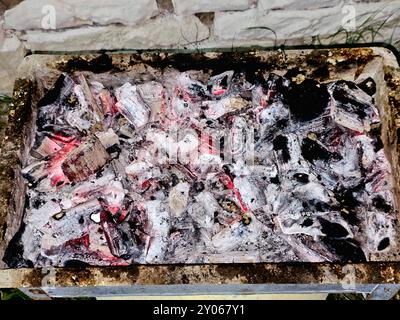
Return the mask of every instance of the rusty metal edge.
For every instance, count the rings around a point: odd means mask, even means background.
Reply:
[[[400,50],[391,44],[383,42],[371,42],[369,43],[341,44],[335,44],[325,45],[321,44],[299,45],[294,45],[288,46],[284,45],[276,46],[263,46],[259,45],[242,47],[208,48],[199,48],[195,51],[192,49],[152,49],[148,50],[144,49],[123,49],[101,50],[89,50],[67,51],[27,50],[26,57],[33,54],[38,55],[61,55],[70,54],[74,55],[95,54],[101,54],[105,53],[110,54],[127,53],[160,52],[167,52],[174,53],[178,52],[183,53],[188,53],[227,52],[237,52],[260,51],[275,51],[279,50],[283,51],[306,50],[354,49],[363,48],[381,48],[390,51],[396,58],[396,59],[400,65]]]
[[[246,284],[340,284],[344,285],[359,284],[400,284],[400,263],[394,262],[369,262],[371,263],[353,264],[308,263],[276,264],[267,263],[253,264],[228,264],[206,265],[144,265],[124,267],[96,267],[78,268],[8,269],[0,270],[0,287],[6,288],[17,287],[57,287],[116,286],[145,285],[199,285],[210,284],[214,285],[225,284],[241,285]]]

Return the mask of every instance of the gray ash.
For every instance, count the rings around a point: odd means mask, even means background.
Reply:
[[[261,64],[247,70],[236,65],[230,70],[206,71],[166,68],[154,79],[143,81],[132,79],[120,86],[106,79],[116,76],[103,74],[101,83],[78,73],[62,75],[38,105],[37,131],[27,165],[22,171],[28,185],[24,227],[10,246],[7,257],[9,265],[59,266],[152,264],[167,263],[280,262],[295,261],[362,261],[375,259],[380,252],[390,250],[395,238],[395,221],[390,166],[385,156],[379,134],[379,114],[373,103],[374,83],[370,78],[359,85],[348,81],[321,83],[311,79],[295,82],[290,73],[284,77],[263,71]],[[75,67],[99,73],[108,71],[110,61],[103,59],[102,69],[93,71],[91,65]],[[17,260],[9,259],[13,247],[18,249]]]

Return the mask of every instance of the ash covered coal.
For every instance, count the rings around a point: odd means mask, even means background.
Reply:
[[[117,86],[89,79],[82,74],[63,74],[38,105],[37,132],[23,175],[28,186],[24,228],[20,241],[23,247],[22,259],[36,266],[66,266],[78,264],[109,265],[176,263],[202,263],[320,261],[355,261],[374,260],[379,253],[390,250],[394,245],[396,216],[391,188],[391,172],[379,136],[380,119],[371,95],[353,82],[341,81],[321,83],[308,78],[299,83],[272,73],[254,76],[228,70],[222,74],[212,75],[205,71],[180,71],[165,68],[159,78],[143,81],[133,79]]]

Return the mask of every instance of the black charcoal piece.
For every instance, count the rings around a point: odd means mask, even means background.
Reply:
[[[325,85],[311,79],[306,79],[299,84],[292,82],[287,89],[287,91],[284,96],[285,97],[285,101],[288,105],[291,113],[295,118],[301,121],[306,121],[314,119],[322,114],[326,110],[329,99],[329,94]]]

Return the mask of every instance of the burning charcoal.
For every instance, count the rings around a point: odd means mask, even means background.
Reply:
[[[203,153],[202,154],[200,150],[200,155],[196,157],[195,158],[191,163],[191,168],[194,168],[194,175],[202,176],[207,174],[208,172],[213,171],[219,171],[222,166],[223,163],[221,157],[215,154]]]
[[[321,245],[317,246],[317,248],[313,247],[312,249],[309,243],[305,243],[299,238],[291,236],[287,236],[283,235],[282,237],[286,240],[287,244],[289,244],[294,252],[296,257],[298,257],[301,261],[314,262],[319,262],[330,261],[334,260],[334,255],[329,253],[325,248],[325,246]]]
[[[234,72],[232,71],[227,71],[223,73],[212,77],[211,77],[208,84],[208,90],[211,94],[216,96],[220,96],[226,93],[231,83]]]
[[[238,177],[234,179],[234,185],[239,191],[243,201],[250,210],[255,210],[265,205],[265,197],[261,189],[258,187],[257,182],[252,179],[247,178],[243,177]]]
[[[321,231],[329,237],[338,239],[342,238],[346,238],[349,234],[349,232],[341,225],[337,223],[333,223],[321,217],[319,217],[319,221],[321,225]]]
[[[103,167],[110,159],[109,155],[103,146],[97,138],[93,137],[88,140],[84,142],[78,147],[68,154],[66,158],[62,164],[62,169],[64,173],[70,181],[83,181]]]
[[[314,119],[322,114],[327,109],[329,98],[329,94],[325,85],[311,79],[307,79],[299,84],[295,83],[291,83],[284,94],[285,101],[288,105],[291,113],[294,117],[300,121],[306,121]]]
[[[170,190],[169,195],[169,207],[173,216],[178,217],[180,217],[185,210],[186,209],[189,195],[189,190],[190,186],[187,182],[183,182],[178,184]]]
[[[253,110],[256,114],[258,122],[263,123],[267,123],[271,121],[274,117],[278,116],[280,110],[275,107],[278,106],[284,106],[281,100],[276,99],[282,95],[283,82],[283,78],[272,73],[268,75],[268,79],[266,83],[264,77],[261,75],[259,79],[252,81],[260,84],[255,86],[252,90],[252,105],[257,107]],[[283,116],[282,120],[287,120],[287,116]],[[288,113],[286,106],[284,112]],[[265,115],[261,116],[260,113],[265,113]],[[259,119],[262,117],[263,119]]]
[[[226,198],[219,202],[219,203],[222,209],[225,209],[220,211],[219,211],[216,217],[213,217],[217,219],[220,224],[227,226],[231,225],[236,222],[241,221],[243,221],[246,225],[249,221],[240,208],[236,203],[229,199]]]
[[[366,245],[370,252],[382,251],[378,249],[382,247],[381,239],[387,238],[389,242],[394,242],[395,235],[394,222],[394,218],[387,215],[381,212],[373,213],[368,211],[366,215],[367,217],[365,225],[367,241]]]
[[[385,154],[384,156],[385,151],[382,149],[376,153],[376,158],[372,167],[366,174],[366,181],[365,188],[367,192],[371,193],[383,192],[392,190],[392,179],[385,179],[385,176],[391,176],[391,169],[390,164],[385,160]]]
[[[232,84],[230,85],[228,93],[238,93],[242,97],[245,99],[251,99],[252,95],[251,92],[255,86],[247,80],[247,75],[245,72],[242,72],[235,74],[232,80]]]
[[[333,119],[339,124],[345,127],[358,132],[369,131],[372,124],[378,121],[378,111],[371,103],[371,97],[359,88],[353,83],[346,81],[339,81],[332,84],[328,87],[333,99],[330,112]]]
[[[264,89],[261,85],[258,85],[254,87],[252,91],[252,102],[253,106],[256,106],[256,110],[259,112],[264,109],[267,105],[268,101],[267,95],[265,94]]]
[[[220,100],[212,101],[207,101],[202,104],[206,108],[205,113],[208,119],[217,119],[222,116],[228,113],[240,110],[244,108],[248,105],[247,101],[241,98],[231,97],[233,98],[225,98]]]
[[[204,183],[200,181],[196,182],[195,182],[193,186],[194,191],[198,193],[204,190]]]
[[[68,124],[61,125],[53,124],[45,124],[41,129],[43,130],[43,134],[53,140],[57,142],[67,143],[70,142],[80,136],[81,132],[76,128],[72,127]],[[43,135],[38,133],[38,138]]]
[[[102,106],[102,113],[105,115],[113,115],[115,112],[115,102],[113,97],[109,91],[103,87],[100,91],[99,96],[100,101]]]
[[[205,243],[209,243],[205,238],[203,230],[181,229],[176,231],[172,232],[169,238],[170,243],[168,247],[167,252],[164,259],[167,263],[173,263],[171,264],[179,263],[179,261],[184,261],[184,263],[194,264],[195,263],[204,263],[204,256],[203,251],[205,248]]]
[[[54,85],[47,93],[44,97],[44,98],[39,101],[38,106],[40,107],[59,103],[63,101],[71,92],[75,84],[71,77],[65,74],[61,74],[57,80]]]
[[[318,182],[310,182],[306,184],[299,184],[293,188],[293,195],[300,197],[298,198],[306,199],[309,201],[307,202],[313,201],[317,203],[322,203],[327,204],[331,202],[331,198],[333,198],[333,193],[326,189],[323,185]]]
[[[80,74],[78,78],[83,91],[84,97],[90,109],[93,113],[96,121],[101,121],[104,119],[104,115],[101,109],[97,104],[96,100],[94,98],[86,79],[83,74]]]
[[[87,234],[87,228],[89,224],[89,215],[92,213],[101,209],[99,202],[96,200],[91,201],[63,211],[64,215],[60,212],[52,216],[46,224],[48,227],[41,239],[42,244],[42,248],[50,253],[55,248],[63,246],[69,243],[70,245],[75,239],[80,239]],[[58,217],[61,219],[56,219]]]
[[[78,85],[66,74],[61,75],[52,88],[39,103],[36,130],[30,149],[25,154],[22,176],[27,182],[23,230],[19,240],[23,246],[18,257],[23,265],[30,263],[35,267],[82,265],[107,266],[111,265],[233,262],[337,262],[376,260],[391,255],[397,238],[398,223],[396,219],[391,171],[380,136],[382,127],[377,110],[373,103],[376,86],[369,73],[362,73],[356,83],[340,80],[326,84],[304,77],[310,73],[295,67],[282,76],[271,73],[260,64],[214,75],[216,70],[188,70],[183,72],[170,66],[160,69],[152,61],[152,68],[144,62],[124,73],[77,74]]]
[[[212,194],[212,193],[205,191],[204,191],[195,196],[196,201],[203,207],[206,212],[208,216],[214,217],[215,212],[217,212],[221,209],[217,201]]]
[[[280,151],[281,153],[282,158],[283,162],[288,162],[290,159],[291,158],[288,147],[288,138],[282,135],[278,135],[273,141],[273,149],[276,151]]]
[[[207,211],[200,203],[195,202],[188,206],[188,212],[190,216],[196,224],[198,228],[203,228],[210,231],[211,234],[214,222],[214,212]]]
[[[392,208],[381,195],[377,195],[377,196],[373,198],[373,204],[375,208],[384,212],[389,213],[392,209]]]
[[[45,131],[50,131],[55,127],[53,124],[62,117],[62,112],[63,108],[62,105],[58,104],[53,104],[49,105],[46,105],[41,107],[38,111],[37,119],[36,124],[39,129]]]
[[[145,161],[138,161],[132,163],[125,168],[125,173],[128,175],[137,176],[141,174],[142,173],[148,173],[148,171],[152,166],[152,164]]]
[[[376,158],[376,154],[372,143],[372,139],[365,135],[359,135],[361,136],[356,136],[355,139],[357,142],[357,147],[359,154],[361,162],[360,164],[365,170],[369,171],[370,168],[373,164]]]
[[[119,181],[111,181],[111,182],[100,190],[102,196],[104,200],[104,205],[108,211],[114,214],[118,213],[122,208],[122,205],[124,201],[125,195],[125,191],[121,182]]]
[[[281,103],[276,102],[267,108],[263,109],[259,114],[259,121],[261,125],[261,134],[263,137],[268,135],[277,130],[282,129],[288,124],[289,110]]]
[[[307,137],[307,138],[303,139],[301,148],[303,157],[308,161],[312,163],[316,160],[328,160],[330,156],[330,153],[326,148],[316,141],[311,139]]]
[[[307,174],[299,173],[295,173],[293,176],[293,178],[297,180],[298,182],[303,183],[307,183],[309,182],[309,178]]]
[[[186,92],[177,88],[172,96],[173,97],[166,97],[164,94],[163,97],[162,109],[168,108],[163,112],[167,111],[167,113],[163,116],[169,120],[164,120],[168,125],[168,121],[172,123],[182,121],[181,119],[187,118],[195,112],[197,108],[194,109],[192,102],[188,96]],[[163,102],[167,100],[167,103]]]
[[[113,151],[118,149],[119,143],[119,138],[117,134],[111,128],[106,131],[102,132],[98,132],[97,131],[96,136],[100,141],[104,148],[108,151]],[[114,152],[110,152],[108,153],[112,153]]]
[[[364,252],[360,247],[357,241],[351,239],[347,240],[337,239],[332,239],[327,237],[322,240],[338,257],[340,261],[347,262],[360,263],[366,261],[366,257]]]
[[[290,174],[290,172],[294,171],[298,171],[309,172],[309,164],[304,158],[302,151],[302,146],[300,141],[296,134],[290,133],[285,135],[287,139],[287,149],[283,148],[277,155],[278,163],[277,162],[278,170],[284,173]]]
[[[126,259],[130,258],[133,254],[137,252],[136,244],[130,230],[124,230],[124,228],[117,226],[111,219],[106,212],[102,212],[100,216],[101,224],[103,230],[106,237],[109,248],[112,254],[117,257],[121,257]]]
[[[180,138],[176,145],[177,150],[178,160],[181,164],[187,164],[190,160],[190,154],[193,152],[197,152],[197,150],[199,146],[199,139],[197,135],[194,131],[190,130],[188,130],[184,132],[177,138]],[[172,151],[174,148],[174,146],[172,146]]]
[[[116,178],[121,181],[124,188],[127,189],[128,189],[127,175],[126,175],[124,166],[123,165],[120,160],[116,159],[114,159],[111,163],[111,165],[115,174]]]
[[[85,202],[90,198],[101,198],[101,191],[107,186],[116,178],[114,173],[110,170],[106,170],[101,177],[97,177],[94,179],[80,183],[78,186],[73,188],[71,192],[73,196],[71,199],[73,203],[81,203]]]
[[[229,145],[233,156],[238,155],[242,155],[246,150],[246,135],[248,134],[249,130],[249,129],[246,122],[243,118],[239,117],[234,117],[228,140]]]
[[[44,157],[49,156],[61,150],[63,148],[53,140],[47,137],[44,137],[40,145],[35,151]]]
[[[150,114],[150,110],[143,100],[138,91],[136,86],[134,86],[129,83],[125,83],[122,87],[118,88],[115,93],[118,101],[117,107],[123,116],[136,128],[140,128],[148,122]]]
[[[282,77],[275,73],[270,73],[267,79],[267,83],[263,85],[267,91],[267,94],[270,99],[272,98],[276,98],[282,94],[284,90],[283,87],[284,82],[288,80]]]
[[[80,132],[85,132],[91,128],[97,120],[93,118],[93,114],[89,107],[88,102],[86,101],[82,87],[79,85],[74,86],[74,96],[78,99],[79,103],[73,107],[68,109],[65,113],[65,120],[67,124],[71,127],[76,128]]]
[[[110,175],[105,176],[94,181],[91,181],[91,183],[87,183],[81,184],[78,188],[74,189],[74,196],[71,200],[75,203],[81,203],[86,201],[89,199],[98,199],[101,203],[102,208],[111,214],[112,214],[116,221],[126,217],[127,213],[123,205],[125,200],[126,191],[120,181],[113,180]]]
[[[37,161],[28,166],[24,168],[23,168],[21,172],[24,178],[30,182],[28,183],[34,184],[43,179],[47,174],[46,169],[45,171],[46,165],[46,161]]]
[[[149,236],[146,253],[145,261],[148,263],[160,263],[164,256],[166,248],[168,244],[168,236],[170,228],[170,216],[169,212],[164,209],[164,205],[158,200],[148,201],[146,204],[146,211],[148,219],[150,225]]]
[[[359,153],[356,147],[354,147],[355,143],[351,138],[345,140],[342,146],[341,151],[341,160],[336,162],[331,161],[330,166],[335,174],[341,177],[341,184],[345,187],[352,187],[356,184],[360,182],[361,177],[360,164]]]
[[[236,249],[244,242],[249,244],[252,243],[257,243],[259,236],[260,238],[261,232],[260,223],[254,218],[256,217],[251,217],[254,222],[246,226],[242,222],[238,222],[229,227],[226,227],[212,238],[212,244],[215,249],[217,253],[223,253],[231,251]]]
[[[302,207],[302,203],[299,199],[295,199],[290,201],[286,196],[280,196],[280,201],[278,209],[278,215],[276,218],[277,223],[283,234],[289,235],[304,234],[309,235],[313,237],[320,236],[324,235],[320,229],[320,227],[314,220],[309,218],[304,212],[304,208]]]
[[[95,211],[97,211],[101,209],[101,205],[97,199],[93,199],[93,200],[88,201],[71,208],[64,210],[66,215],[76,215],[80,214],[85,215],[90,214]]]
[[[151,121],[159,120],[161,115],[162,109],[162,97],[164,89],[161,83],[152,81],[137,85],[137,89],[146,105],[148,105],[151,111],[150,120]]]

